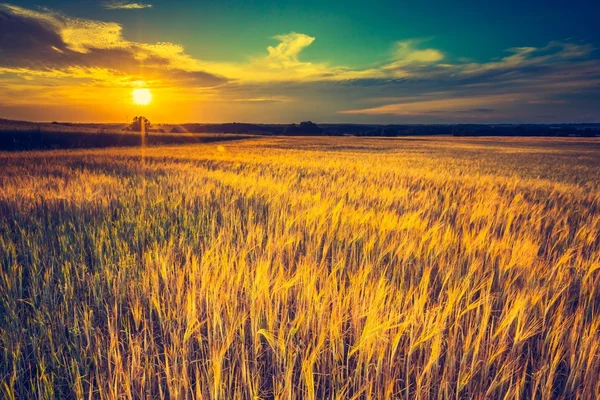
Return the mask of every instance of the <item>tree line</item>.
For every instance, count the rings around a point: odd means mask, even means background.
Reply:
[[[568,136],[591,137],[600,136],[600,124],[428,124],[393,124],[389,125],[345,124],[324,124],[318,125],[311,121],[304,121],[297,124],[293,123],[288,125],[274,124],[229,123],[213,124],[183,124],[172,127],[169,133],[181,133],[185,132],[202,133],[224,133],[274,135],[305,136],[340,136],[345,135],[375,137],[415,136],[438,135],[469,136],[536,136],[553,137]],[[140,133],[143,121],[146,132],[163,132],[165,130],[153,128],[150,121],[142,116],[136,116],[126,130]]]

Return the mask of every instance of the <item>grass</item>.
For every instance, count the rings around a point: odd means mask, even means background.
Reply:
[[[13,153],[0,153],[0,386],[5,398],[281,398],[377,399],[382,398],[599,398],[600,394],[600,141],[596,139],[459,139],[262,138],[228,143],[147,148],[143,166],[138,148]]]

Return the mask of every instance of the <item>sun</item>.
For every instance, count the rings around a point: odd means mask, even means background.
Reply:
[[[134,104],[141,105],[148,105],[151,101],[153,96],[149,89],[145,88],[137,88],[132,90],[132,97]]]

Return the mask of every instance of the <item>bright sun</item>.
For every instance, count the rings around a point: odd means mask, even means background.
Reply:
[[[132,94],[133,101],[135,104],[142,105],[147,105],[151,102],[152,98],[152,94],[149,89],[145,88],[135,88],[137,89],[133,89]]]

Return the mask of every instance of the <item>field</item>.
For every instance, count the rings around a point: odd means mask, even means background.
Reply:
[[[106,124],[67,124],[35,123],[4,120],[0,119],[0,151],[18,151],[95,148],[116,147],[139,147],[142,143],[142,136],[137,132],[123,131],[124,125]],[[245,134],[193,133],[176,134],[151,132],[145,139],[147,145],[162,145],[193,144],[245,139],[253,136]]]
[[[453,138],[449,137],[390,139],[278,137],[146,149],[142,160],[140,148],[0,153],[0,387],[4,398],[137,398],[277,399],[578,398],[600,398],[600,139]]]

